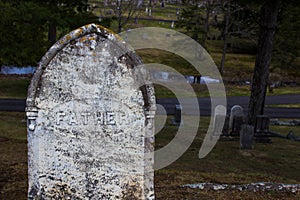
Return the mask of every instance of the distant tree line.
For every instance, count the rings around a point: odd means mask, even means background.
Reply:
[[[258,37],[261,18],[261,7],[267,1],[252,0],[254,1],[242,0],[183,0],[183,5],[179,20],[178,27],[184,28],[186,34],[187,34],[200,43],[205,47],[207,39],[211,37],[210,33],[212,28],[219,31],[219,36],[214,34],[213,38],[221,39],[223,42],[223,53],[219,68],[222,74],[223,72],[227,48],[233,40],[231,38],[238,38],[251,41],[256,46],[258,42]],[[299,49],[300,41],[299,37],[300,23],[300,7],[297,0],[291,0],[287,1],[280,1],[278,9],[278,22],[276,28],[276,35],[274,39],[273,57],[272,68],[291,69],[300,67],[299,58]],[[246,46],[249,53],[255,53],[252,47],[250,48]]]
[[[89,5],[87,0],[0,0],[0,11],[1,15],[0,22],[0,65],[13,65],[18,66],[31,65],[35,66],[50,46],[60,37],[64,35],[71,30],[85,24],[93,22],[97,22],[98,18],[93,15],[88,9]],[[103,24],[106,26],[110,24]]]
[[[228,37],[235,36],[235,37],[253,39],[256,41],[257,51],[252,81],[250,101],[249,102],[248,123],[254,126],[257,115],[264,115],[264,109],[265,99],[268,83],[269,85],[269,76],[272,56],[274,62],[273,67],[277,67],[282,69],[293,68],[295,70],[300,67],[299,60],[300,42],[299,38],[300,18],[300,13],[299,2],[296,0],[285,1],[281,0],[255,0],[251,1],[243,0],[184,0],[185,6],[179,20],[179,26],[185,28],[186,32],[194,39],[198,41],[205,47],[208,34],[211,26],[215,26],[220,31],[223,42],[222,58],[219,72],[223,73],[226,54]],[[223,19],[220,21],[218,16],[223,16]]]

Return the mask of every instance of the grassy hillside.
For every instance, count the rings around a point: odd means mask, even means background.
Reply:
[[[264,144],[256,143],[254,150],[240,150],[238,140],[226,141],[219,140],[214,148],[208,156],[200,160],[197,156],[207,130],[209,118],[202,116],[199,129],[193,143],[183,155],[178,160],[167,167],[155,172],[155,185],[156,199],[253,199],[257,200],[268,199],[272,200],[279,199],[299,199],[300,192],[296,193],[269,191],[271,192],[263,192],[228,190],[216,191],[207,189],[203,190],[183,188],[182,185],[187,184],[206,182],[233,184],[246,184],[256,182],[295,183],[300,183],[300,155],[299,157],[300,147],[299,142],[273,138],[271,144]],[[27,191],[27,150],[25,113],[0,112],[0,169],[1,173],[0,180],[0,199],[12,200],[19,199],[26,199]],[[171,117],[168,117],[166,126],[156,136],[156,149],[162,148],[172,140],[177,131],[177,127],[170,126]],[[271,127],[271,130],[284,134],[291,129],[300,136],[300,127]],[[195,124],[190,124],[190,119],[185,122],[186,132],[190,131],[187,127],[195,126]]]

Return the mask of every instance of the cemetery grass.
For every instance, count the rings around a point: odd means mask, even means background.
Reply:
[[[300,108],[300,104],[272,104],[270,105],[266,105],[266,107],[274,107],[277,108],[275,107],[280,108]]]
[[[223,78],[227,96],[250,96],[250,85],[246,85],[244,81],[250,81],[252,76],[254,63],[255,63],[255,55],[251,54],[240,54],[231,52],[227,52]],[[156,49],[145,49],[136,51],[142,59],[144,63],[158,63],[169,66],[184,75],[199,75],[199,73],[192,65],[182,58],[172,53]],[[0,76],[0,98],[26,98],[27,90],[30,81],[30,77],[6,76]],[[208,41],[208,49],[217,66],[219,65],[221,58],[221,53],[220,51],[222,46],[221,41]],[[273,93],[268,93],[268,95],[295,94],[300,94],[300,86],[293,87],[291,86],[284,86],[286,87],[275,88]],[[169,90],[159,85],[156,85],[156,98],[166,98],[175,97],[175,95]],[[205,85],[196,84],[192,84],[193,89],[198,97],[208,97],[209,93]],[[284,80],[294,80],[297,75],[293,71],[294,75],[288,76],[284,76]],[[147,23],[158,23],[159,26],[165,26],[166,23],[147,21]],[[299,83],[299,80],[295,81]],[[180,94],[180,87],[179,92]]]
[[[30,81],[30,77],[25,77],[7,76],[5,77],[1,77],[0,82],[0,99],[2,98],[25,99],[27,95],[27,91]],[[250,96],[250,85],[241,85],[225,83],[226,96]],[[300,86],[284,86],[286,87],[275,88],[273,93],[267,93],[267,95],[271,95],[294,94],[300,94]],[[155,85],[155,92],[157,98],[174,98],[175,94],[167,88],[160,85]],[[209,97],[209,93],[206,85],[198,84],[190,84],[198,97]],[[181,91],[180,92],[181,88],[178,88],[179,95],[185,92],[185,90]]]
[[[255,182],[295,183],[300,184],[300,147],[299,142],[290,141],[281,139],[272,138],[272,144],[255,144],[254,150],[245,150],[243,151],[239,149],[239,141],[225,141],[219,140],[216,146],[208,156],[201,160],[197,157],[208,125],[209,118],[204,117],[200,123],[200,129],[194,141],[188,150],[175,162],[166,168],[156,171],[156,176],[155,183],[157,199],[300,199],[300,194],[282,193],[273,191],[267,192],[240,191],[230,190],[218,191],[194,189],[188,189],[180,186],[187,184],[209,182],[221,184],[247,184]],[[173,138],[177,128],[170,126],[161,131],[156,137],[156,148],[162,148]],[[285,135],[291,129],[300,136],[300,127],[276,127],[270,128],[274,131]]]
[[[238,140],[228,141],[219,140],[216,146],[208,156],[200,160],[198,157],[198,153],[205,135],[209,121],[209,117],[202,117],[200,123],[200,128],[192,144],[186,152],[175,162],[169,166],[155,172],[155,185],[156,199],[258,199],[300,199],[300,192],[295,194],[286,192],[278,192],[274,191],[266,192],[241,191],[231,190],[218,191],[183,188],[182,185],[187,184],[206,182],[233,184],[245,184],[255,182],[300,183],[300,143],[286,140],[273,138],[271,144],[256,144],[253,150],[240,151]],[[26,199],[27,191],[27,149],[25,113],[0,112],[0,175],[0,199],[5,199],[9,200],[18,199]],[[170,125],[171,117],[168,117],[166,125],[156,136],[156,149],[162,148],[171,141],[177,131],[177,127]],[[275,127],[272,130],[282,133],[286,133],[291,129],[296,133],[300,133],[300,127]],[[184,125],[186,127],[193,127],[187,120]]]
[[[0,112],[0,199],[15,200],[19,200],[26,199],[27,181],[27,137],[26,130],[25,113]]]
[[[251,92],[251,86],[249,85],[240,85],[224,83],[225,88],[226,96],[230,97],[235,96],[250,96]],[[268,90],[267,93],[268,96],[275,95],[296,94],[300,94],[300,86],[283,86],[285,87],[275,88],[271,94]],[[176,97],[174,93],[169,89],[161,85],[155,84],[155,93],[158,98],[174,98]],[[210,95],[206,85],[198,84],[191,84],[196,96],[199,97],[209,97]],[[188,97],[184,95],[186,91],[182,88],[177,88],[176,90],[178,98],[179,97]],[[297,107],[298,105],[299,104],[293,105],[290,106],[292,107]],[[280,106],[282,105],[275,105],[275,107],[282,107]],[[283,107],[288,107],[289,104],[285,105],[287,106],[282,106]]]
[[[14,76],[5,76],[7,77],[1,76],[0,79],[0,98],[26,98],[27,94],[27,89],[29,85],[30,82],[30,78],[26,77]]]

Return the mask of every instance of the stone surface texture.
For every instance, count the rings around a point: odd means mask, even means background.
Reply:
[[[33,78],[28,93],[26,109],[28,120],[29,188],[28,199],[154,199],[153,172],[153,138],[154,130],[153,120],[155,109],[155,99],[153,86],[147,83],[147,73],[140,65],[141,61],[119,38],[109,31],[95,24],[90,24],[76,30],[67,35],[55,44],[42,59]]]

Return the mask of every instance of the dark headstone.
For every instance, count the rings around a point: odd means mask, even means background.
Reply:
[[[268,135],[269,131],[269,127],[270,121],[269,117],[268,117],[264,115],[259,115],[256,117],[255,130],[255,135],[259,136]]]
[[[178,104],[176,105],[175,106],[175,110],[174,117],[172,121],[172,124],[178,126],[180,126],[182,123],[181,118],[182,106]]]
[[[222,131],[222,135],[224,136],[228,136],[229,134],[229,117],[228,114],[225,118],[224,126]]]
[[[253,126],[244,124],[244,125],[241,126],[240,135],[240,148],[243,149],[252,149],[253,147],[253,140],[254,132],[254,128]]]
[[[241,129],[241,127],[244,123],[245,125],[245,117],[243,116],[234,116],[233,121],[232,130],[231,135],[234,136],[239,136]]]
[[[229,123],[229,128],[232,129],[233,127],[233,121],[235,116],[244,116],[243,109],[242,107],[238,105],[234,105],[231,109]]]

